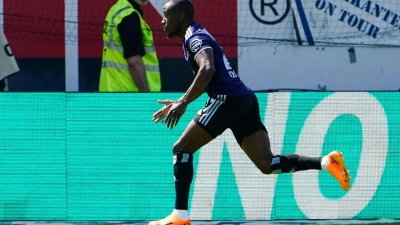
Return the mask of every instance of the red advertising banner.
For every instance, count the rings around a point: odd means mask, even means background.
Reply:
[[[65,1],[44,0],[36,1],[8,0],[3,0],[4,26],[5,33],[16,57],[21,58],[61,58],[65,57],[65,38],[74,39],[68,35],[76,35],[71,30],[78,30],[78,36],[75,43],[79,45],[79,58],[97,58],[101,57],[102,49],[102,32],[104,19],[109,9],[117,0],[92,0],[76,1],[78,12],[78,21],[76,24],[75,19],[68,20],[69,16],[69,12],[65,12]],[[195,20],[203,24],[206,28],[220,43],[224,49],[228,57],[237,57],[237,1],[224,1],[217,4],[212,0],[193,0],[196,9]],[[155,3],[159,7],[164,1],[153,0],[142,8],[144,12],[144,17],[152,29],[155,40],[155,44],[159,58],[183,58],[183,54],[181,48],[182,42],[177,38],[168,41],[162,29],[161,23],[162,17],[155,7]]]
[[[9,0],[3,0],[4,7],[3,11],[4,15],[4,31],[15,56],[18,58],[57,58],[65,56],[65,47],[64,43],[65,35],[65,28],[64,24],[65,19],[64,12],[64,1],[45,0],[35,1]]]

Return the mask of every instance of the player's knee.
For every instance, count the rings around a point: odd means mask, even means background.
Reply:
[[[271,166],[267,165],[261,165],[263,166],[259,166],[258,168],[263,174],[267,174],[267,175],[272,173]]]
[[[174,143],[172,150],[174,154],[179,152],[183,152],[187,151],[185,144],[179,141],[178,141]]]
[[[264,174],[271,174],[272,172],[271,164],[271,160],[273,156],[272,153],[271,154],[267,154],[265,155],[261,158],[257,158],[254,162],[257,168]]]
[[[270,174],[272,173],[271,162],[271,158],[269,157],[265,157],[264,159],[260,159],[256,164],[257,168],[264,174]]]

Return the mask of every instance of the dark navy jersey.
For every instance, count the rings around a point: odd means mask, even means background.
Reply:
[[[192,23],[187,29],[184,42],[183,49],[185,57],[194,73],[196,75],[199,69],[195,59],[199,53],[206,49],[213,49],[214,58],[215,72],[206,88],[207,93],[209,97],[214,97],[218,95],[238,96],[239,95],[254,95],[253,91],[244,84],[240,78],[231,67],[221,47],[213,37],[200,23]]]

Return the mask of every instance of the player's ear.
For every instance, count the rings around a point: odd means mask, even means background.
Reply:
[[[179,21],[183,21],[184,19],[184,13],[183,12],[179,12],[178,15],[178,19]]]

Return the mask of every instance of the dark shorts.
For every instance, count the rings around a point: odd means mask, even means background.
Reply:
[[[259,106],[257,98],[254,96],[231,96],[219,95],[215,98],[209,98],[204,106],[196,115],[193,120],[211,136],[215,138],[224,132],[227,128],[231,129],[239,145],[241,145],[243,138],[251,135],[261,129],[267,131],[261,120]]]

